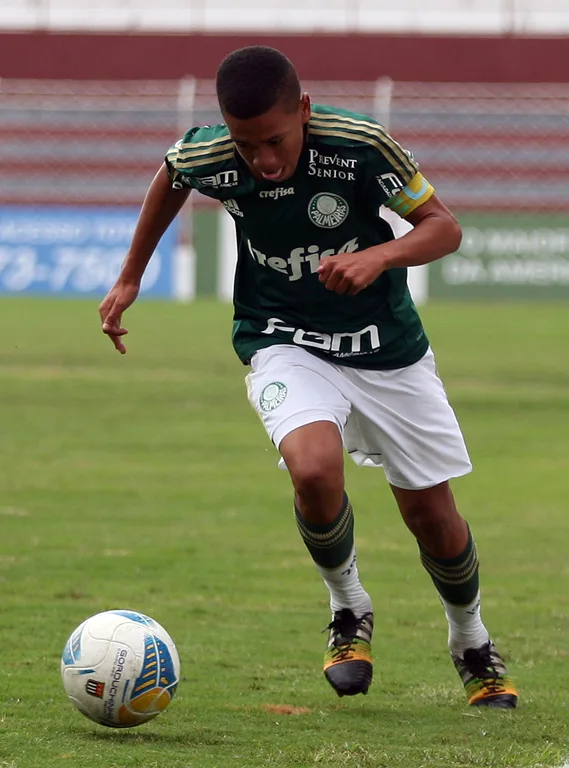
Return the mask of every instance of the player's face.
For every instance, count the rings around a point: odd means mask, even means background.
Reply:
[[[230,115],[224,115],[231,136],[239,153],[256,178],[279,183],[289,178],[295,172],[304,144],[304,128],[310,117],[310,101],[308,95],[304,94],[295,110],[291,111],[279,102],[267,112],[259,116],[248,119],[238,119]]]

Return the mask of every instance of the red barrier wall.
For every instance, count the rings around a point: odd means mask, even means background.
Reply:
[[[190,74],[202,78],[212,78],[220,59],[233,49],[249,44],[264,44],[277,47],[292,58],[302,79],[357,80],[373,80],[382,75],[401,81],[528,82],[569,82],[569,37],[548,38],[528,37],[467,37],[359,35],[344,36],[332,35],[187,35],[32,33],[1,33],[0,38],[0,76],[8,78],[151,79],[174,79]]]

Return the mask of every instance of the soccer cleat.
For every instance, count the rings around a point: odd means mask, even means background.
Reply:
[[[468,649],[460,656],[451,652],[451,657],[464,685],[469,705],[474,706],[483,706],[493,708],[511,709],[516,708],[518,700],[518,693],[509,675],[504,661],[496,649],[493,642],[490,640],[480,648]]]
[[[360,618],[356,618],[353,612],[349,609],[342,609],[334,613],[332,621],[324,631],[329,630],[329,639],[324,658],[323,670],[326,678],[339,696],[361,694],[366,694],[371,683],[373,672],[371,653],[371,641],[373,630],[374,618],[371,612],[365,614]]]

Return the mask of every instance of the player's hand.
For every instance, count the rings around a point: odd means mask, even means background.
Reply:
[[[319,279],[327,289],[340,294],[346,293],[350,296],[354,296],[375,281],[384,270],[386,266],[380,254],[376,248],[371,248],[359,252],[339,254],[322,259],[317,271],[319,275]]]
[[[140,289],[140,284],[135,282],[126,282],[119,280],[103,300],[99,307],[99,313],[102,325],[103,333],[107,334],[118,351],[122,354],[126,354],[126,348],[121,337],[127,334],[128,330],[122,326],[122,315],[124,311],[130,307],[137,297]]]

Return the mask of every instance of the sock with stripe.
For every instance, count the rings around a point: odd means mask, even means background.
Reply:
[[[448,644],[452,652],[462,655],[467,648],[478,648],[488,641],[489,635],[481,619],[480,607],[479,566],[477,550],[469,528],[468,530],[468,541],[462,553],[453,558],[441,559],[429,554],[419,542],[420,557],[423,565],[429,574],[437,590],[449,624]]]
[[[345,607],[351,609],[357,618],[372,610],[371,599],[360,583],[354,541],[354,519],[352,507],[345,493],[341,509],[335,520],[327,524],[318,524],[310,523],[302,517],[299,509],[295,507],[296,520],[300,534],[319,572],[322,576],[330,592],[330,606],[333,613]]]

